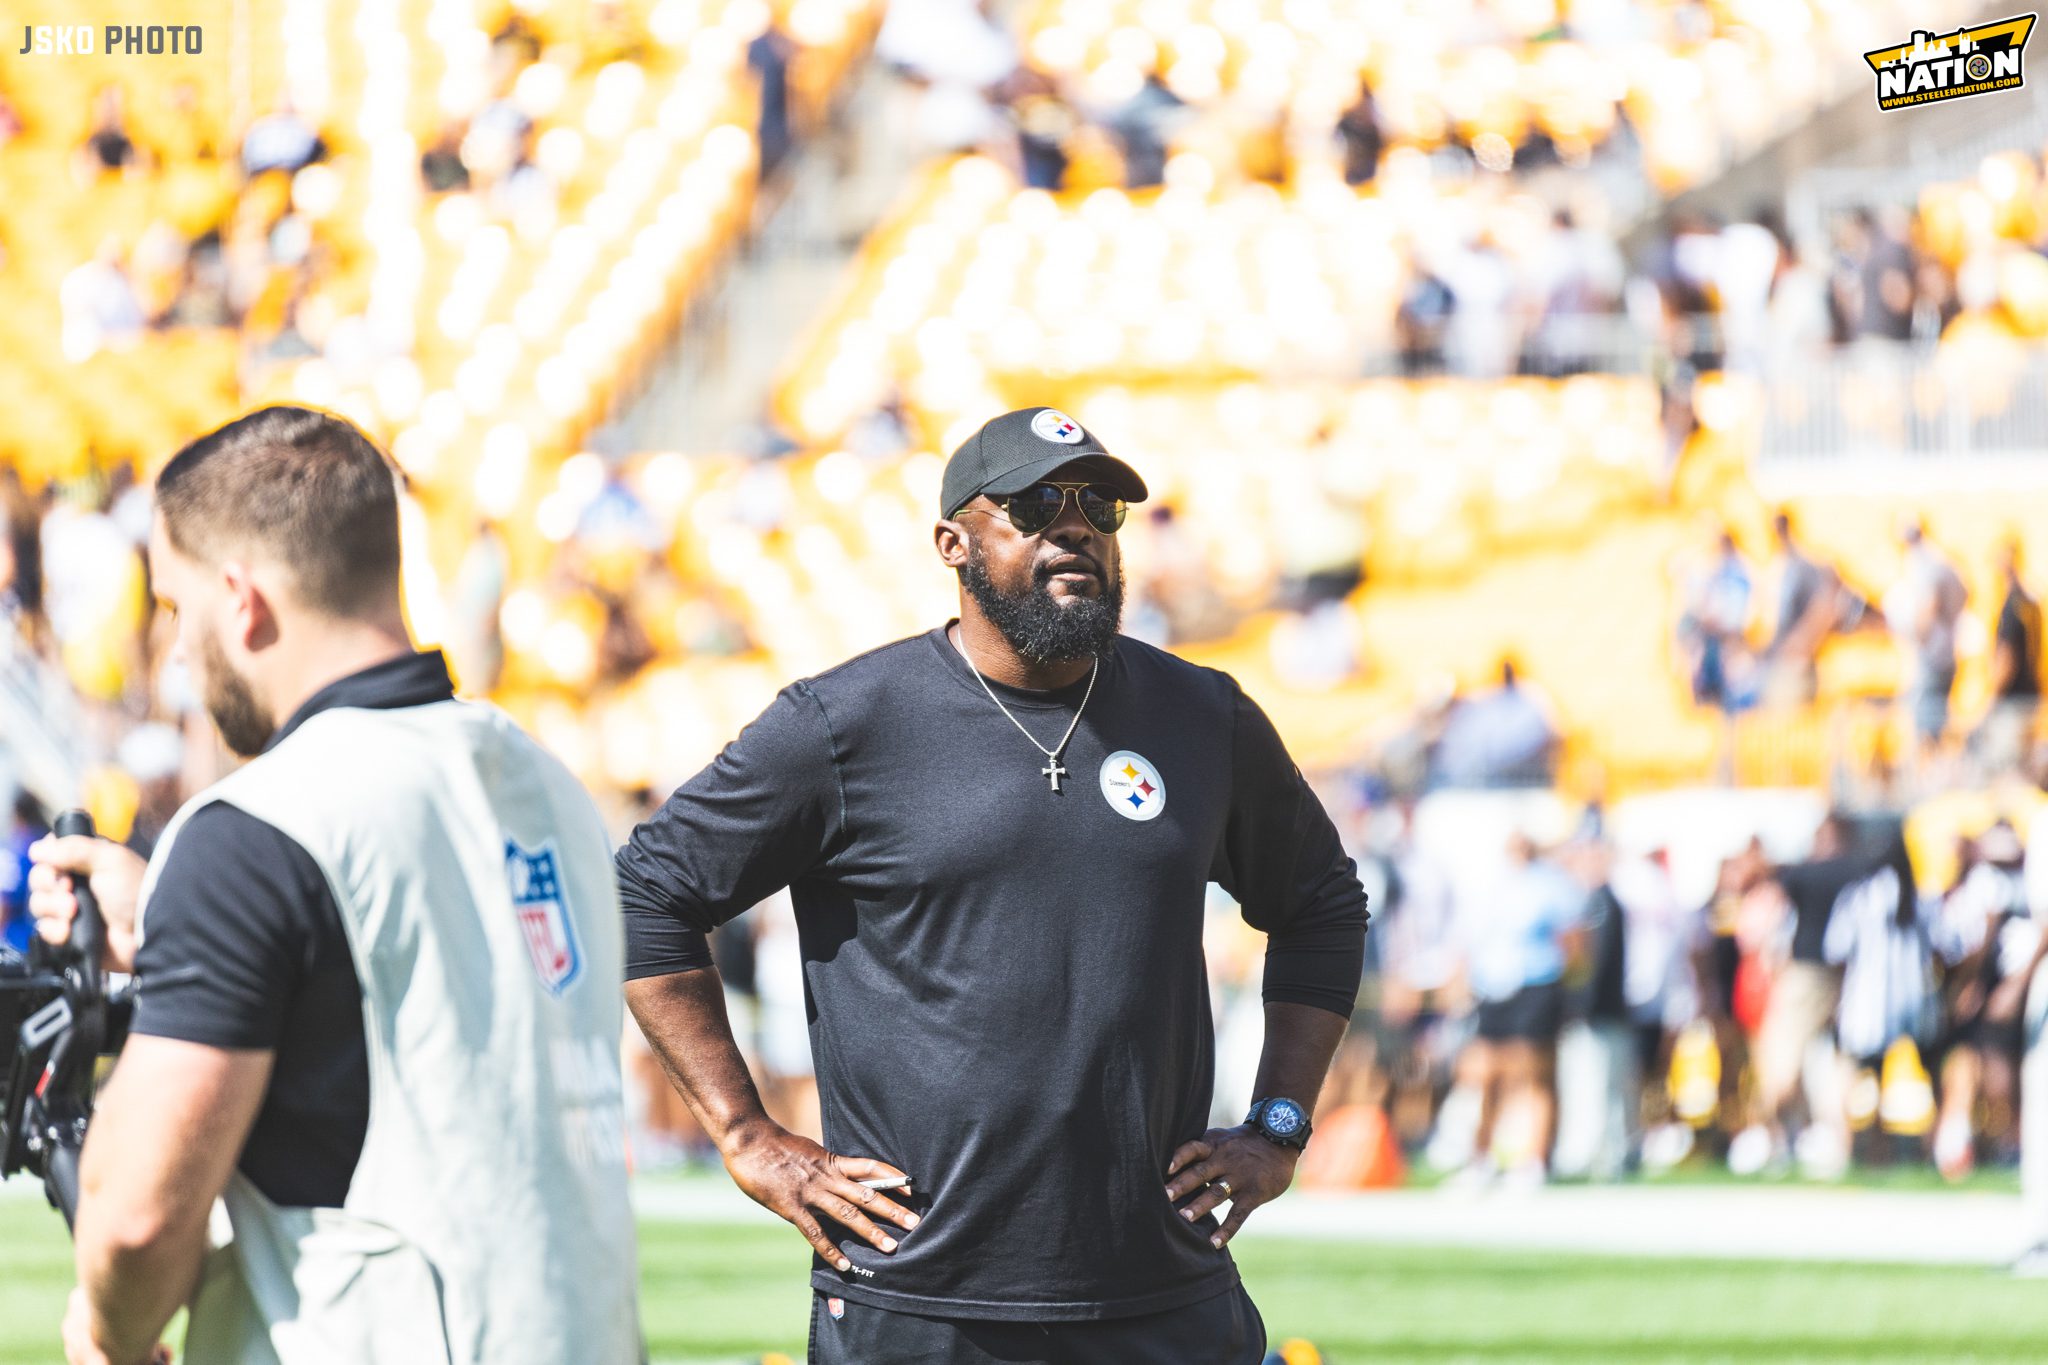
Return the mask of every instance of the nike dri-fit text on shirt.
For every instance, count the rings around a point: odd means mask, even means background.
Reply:
[[[1171,1151],[1205,1130],[1212,1089],[1213,1037],[1201,939],[1206,882],[1220,881],[1269,939],[1265,998],[1351,1012],[1362,963],[1366,900],[1332,826],[1263,714],[1228,677],[1121,638],[1062,757],[1068,772],[1056,794],[1041,771],[1047,762],[990,700],[942,629],[879,649],[789,688],[704,771],[680,788],[618,855],[630,977],[647,977],[709,965],[703,934],[789,884],[800,929],[826,1143],[833,1151],[888,1160],[914,1176],[919,1224],[890,1256],[835,1228],[852,1272],[814,1262],[814,1285],[877,1306],[951,1317],[1084,1320],[1161,1311],[1232,1288],[1235,1265],[1209,1242],[1216,1220],[1183,1221],[1163,1193]],[[1049,746],[1071,720],[1086,681],[1050,694],[996,687],[1018,719]]]

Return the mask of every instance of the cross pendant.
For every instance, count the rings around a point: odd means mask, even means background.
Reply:
[[[1051,790],[1056,793],[1060,790],[1060,779],[1068,773],[1067,769],[1061,765],[1058,757],[1054,755],[1050,760],[1048,766],[1040,770],[1042,774],[1048,777]]]

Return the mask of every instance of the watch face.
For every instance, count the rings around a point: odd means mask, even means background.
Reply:
[[[1300,1109],[1289,1101],[1281,1100],[1270,1104],[1263,1113],[1263,1121],[1266,1127],[1277,1136],[1287,1137],[1299,1132],[1303,1124],[1303,1115]]]

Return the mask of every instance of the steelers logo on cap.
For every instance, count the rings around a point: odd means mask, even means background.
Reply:
[[[1154,765],[1134,751],[1119,750],[1105,758],[1099,772],[1099,788],[1111,809],[1130,820],[1142,822],[1154,819],[1163,811],[1166,796],[1162,778]]]
[[[1051,409],[1043,409],[1033,417],[1030,425],[1034,434],[1045,440],[1066,445],[1078,444],[1083,440],[1084,434],[1079,424],[1061,412]]]

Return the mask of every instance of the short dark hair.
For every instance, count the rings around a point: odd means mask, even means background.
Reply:
[[[400,558],[396,470],[362,431],[341,417],[307,408],[280,405],[261,408],[187,444],[163,469],[156,482],[156,504],[171,544],[184,554],[214,564],[237,548],[255,547],[271,553],[291,572],[299,600],[316,611],[343,618],[369,615],[390,605],[398,588]]]

